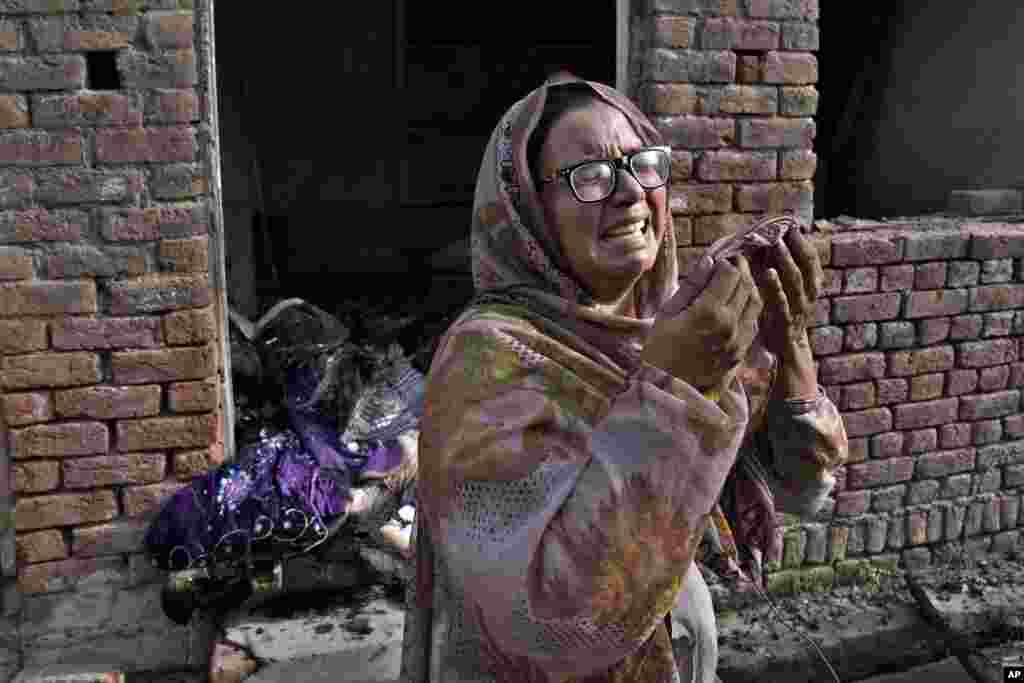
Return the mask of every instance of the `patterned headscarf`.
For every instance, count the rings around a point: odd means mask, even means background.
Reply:
[[[477,296],[472,303],[499,302],[519,305],[528,310],[551,334],[585,340],[590,347],[628,373],[636,369],[638,353],[658,311],[676,290],[678,273],[675,236],[670,211],[664,211],[664,224],[653,228],[661,234],[661,244],[653,267],[640,278],[634,289],[636,319],[598,311],[583,284],[570,267],[551,228],[546,225],[539,194],[531,176],[527,155],[528,142],[543,112],[549,88],[569,81],[589,86],[597,100],[609,104],[625,116],[644,145],[663,145],[661,135],[643,113],[622,94],[608,86],[563,74],[551,79],[512,106],[499,122],[488,143],[476,184],[471,238],[473,278]]]

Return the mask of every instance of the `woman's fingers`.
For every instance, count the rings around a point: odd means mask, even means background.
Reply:
[[[748,260],[742,255],[735,256],[734,265],[738,270],[740,275],[739,280],[730,298],[726,304],[727,308],[735,310],[737,320],[750,296],[756,292],[757,288],[753,278]]]
[[[780,240],[776,247],[777,262],[776,269],[776,276],[780,278],[791,309],[803,310],[807,300],[803,274],[800,268],[796,263],[787,245],[785,240]]]
[[[738,286],[742,276],[741,271],[726,260],[717,261],[709,283],[694,301],[694,305],[701,307],[706,306],[713,310],[722,306],[732,298]]]
[[[764,306],[764,303],[757,289],[755,289],[747,301],[740,317],[739,328],[740,344],[745,351],[753,341],[758,331],[758,321]]]
[[[811,242],[799,231],[790,231],[785,238],[789,240],[790,251],[802,273],[809,300],[813,302],[820,296],[824,285],[824,275],[817,251]]]
[[[782,319],[787,324],[793,323],[792,311],[788,297],[778,272],[775,268],[770,268],[767,272],[767,294],[770,299],[774,310]]]

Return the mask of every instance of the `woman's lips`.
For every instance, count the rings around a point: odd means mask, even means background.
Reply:
[[[630,237],[638,235],[644,235],[649,227],[649,219],[642,220],[616,226],[612,228],[603,234],[601,239],[606,240],[617,239],[625,237]]]

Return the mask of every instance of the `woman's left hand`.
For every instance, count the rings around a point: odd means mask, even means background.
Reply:
[[[775,247],[762,253],[754,273],[764,300],[764,311],[761,334],[767,349],[779,359],[779,371],[775,385],[775,395],[783,399],[812,397],[818,394],[817,373],[806,328],[814,318],[816,301],[824,287],[824,275],[816,249],[799,230],[791,230]]]
[[[768,350],[785,360],[809,345],[806,332],[808,324],[814,319],[816,301],[823,289],[824,275],[816,249],[799,230],[790,230],[776,246],[762,253],[760,267],[755,268],[755,275],[762,293],[764,308],[762,333]]]

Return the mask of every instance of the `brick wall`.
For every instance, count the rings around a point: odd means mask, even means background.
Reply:
[[[1024,226],[935,218],[909,224],[859,222],[856,227],[819,237],[820,253],[826,257],[827,295],[821,302],[811,337],[818,363],[819,381],[843,412],[850,441],[850,459],[840,471],[834,496],[816,522],[784,527],[785,549],[780,565],[784,569],[845,563],[851,558],[881,558],[913,569],[956,559],[964,547],[971,557],[986,551],[1008,551],[1017,547],[1024,480],[1024,413],[1021,402],[1024,373],[1020,347],[1024,316]]]
[[[711,242],[762,213],[791,211],[809,221],[812,217],[815,158],[813,147],[818,96],[817,89],[818,5],[817,0],[634,0],[630,92],[642,105],[674,149],[674,174],[671,203],[681,255],[686,261]]]
[[[210,173],[215,129],[209,93],[209,14],[186,0],[16,0],[0,3],[0,181],[0,411],[6,439],[6,502],[14,493],[13,515],[4,515],[3,569],[11,576],[16,545],[16,594],[8,588],[3,606],[8,615],[21,608],[21,647],[27,665],[99,652],[128,669],[186,665],[193,632],[170,628],[160,613],[152,572],[139,551],[146,518],[181,482],[222,459],[222,273],[217,242],[216,171]]]

